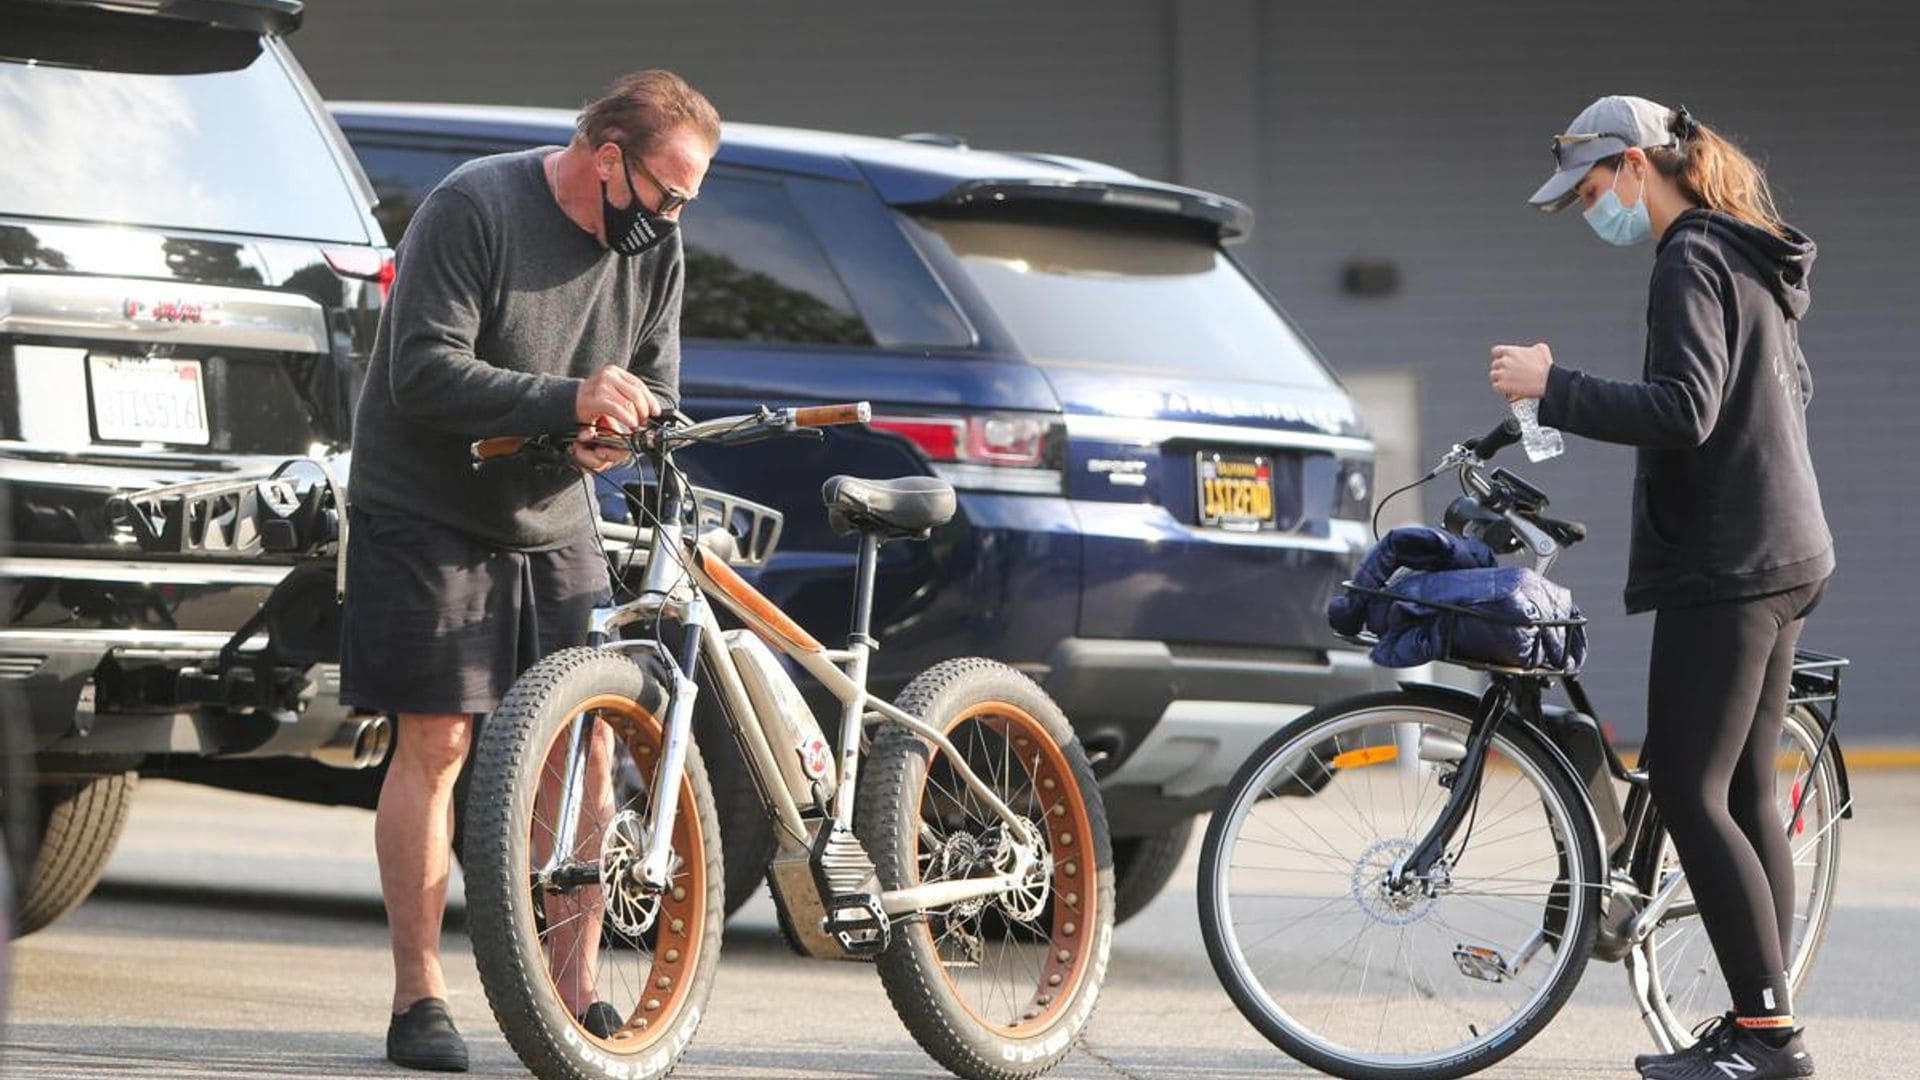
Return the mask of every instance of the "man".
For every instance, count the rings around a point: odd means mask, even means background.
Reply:
[[[721,134],[714,106],[679,77],[661,70],[625,76],[583,110],[570,145],[488,157],[459,167],[424,199],[399,250],[394,290],[381,319],[355,422],[342,682],[344,701],[397,716],[397,742],[377,807],[376,842],[396,970],[387,1057],[411,1068],[464,1072],[468,1053],[448,1013],[438,948],[449,867],[453,788],[469,749],[475,715],[493,711],[517,675],[549,652],[583,642],[588,614],[608,593],[607,569],[592,530],[593,507],[578,470],[513,458],[477,473],[469,465],[469,445],[480,437],[642,425],[677,403],[683,255],[675,224],[682,207],[696,197]],[[619,461],[619,453],[576,442],[572,457],[580,468],[597,472]],[[576,997],[591,992],[585,985],[561,988]]]

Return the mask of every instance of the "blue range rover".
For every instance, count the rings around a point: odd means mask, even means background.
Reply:
[[[830,534],[817,492],[828,474],[942,476],[960,491],[961,512],[928,543],[887,546],[877,591],[874,689],[890,695],[936,660],[971,653],[1003,659],[1034,675],[1064,707],[1097,764],[1114,830],[1122,916],[1139,909],[1170,877],[1199,813],[1261,737],[1312,704],[1372,685],[1371,666],[1328,634],[1323,607],[1365,543],[1374,448],[1340,383],[1225,246],[1248,232],[1252,215],[1238,202],[1055,155],[978,151],[944,135],[887,139],[731,123],[699,200],[685,212],[684,410],[699,418],[754,406],[872,400],[872,426],[797,449],[791,442],[708,454],[695,480],[784,509],[787,531],[759,586],[826,641],[847,628],[852,543]],[[381,198],[376,213],[394,244],[425,192],[466,158],[568,141],[574,116],[562,110],[335,102],[330,106]],[[728,852],[750,849],[728,824]]]

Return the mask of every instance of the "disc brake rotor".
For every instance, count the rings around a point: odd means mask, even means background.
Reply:
[[[630,809],[618,813],[607,827],[601,844],[600,877],[606,903],[606,918],[619,932],[630,937],[638,937],[652,927],[658,915],[660,899],[642,888],[635,873],[644,856],[644,824],[640,814]]]
[[[1009,917],[1021,922],[1033,922],[1041,917],[1050,898],[1053,869],[1052,858],[1044,839],[1043,825],[1029,822],[1036,838],[1030,850],[1030,857],[1024,874],[1012,887],[997,897],[997,903]],[[993,861],[995,872],[1002,873],[1013,871],[1018,842],[1008,836],[1003,824],[998,826],[997,843]]]
[[[1412,853],[1418,847],[1413,841],[1401,838],[1379,840],[1366,848],[1357,860],[1350,878],[1350,893],[1363,911],[1377,921],[1388,925],[1403,926],[1423,920],[1432,912],[1436,899],[1433,880],[1406,878],[1396,885],[1390,882],[1391,872],[1396,863]]]

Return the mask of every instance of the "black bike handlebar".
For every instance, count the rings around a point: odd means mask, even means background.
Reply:
[[[680,427],[661,427],[661,418],[636,432],[620,432],[601,427],[569,433],[552,433],[535,436],[501,436],[477,440],[469,448],[474,467],[532,450],[541,450],[563,456],[569,443],[639,452],[644,441],[660,447],[693,443],[736,445],[774,436],[797,434],[819,436],[819,427],[864,423],[871,418],[871,405],[865,401],[845,404],[772,410],[763,407],[757,414],[720,418],[695,424],[677,412],[671,417]]]
[[[1501,450],[1519,441],[1521,437],[1521,427],[1517,419],[1509,417],[1483,436],[1463,443],[1463,448],[1472,452],[1483,462],[1491,459]]]

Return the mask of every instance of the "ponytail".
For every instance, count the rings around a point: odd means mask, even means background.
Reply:
[[[1694,119],[1684,105],[1670,112],[1667,127],[1676,140],[1671,146],[1648,149],[1647,157],[1661,174],[1673,180],[1689,200],[1709,210],[1721,212],[1786,239],[1786,230],[1761,167],[1730,141]]]

